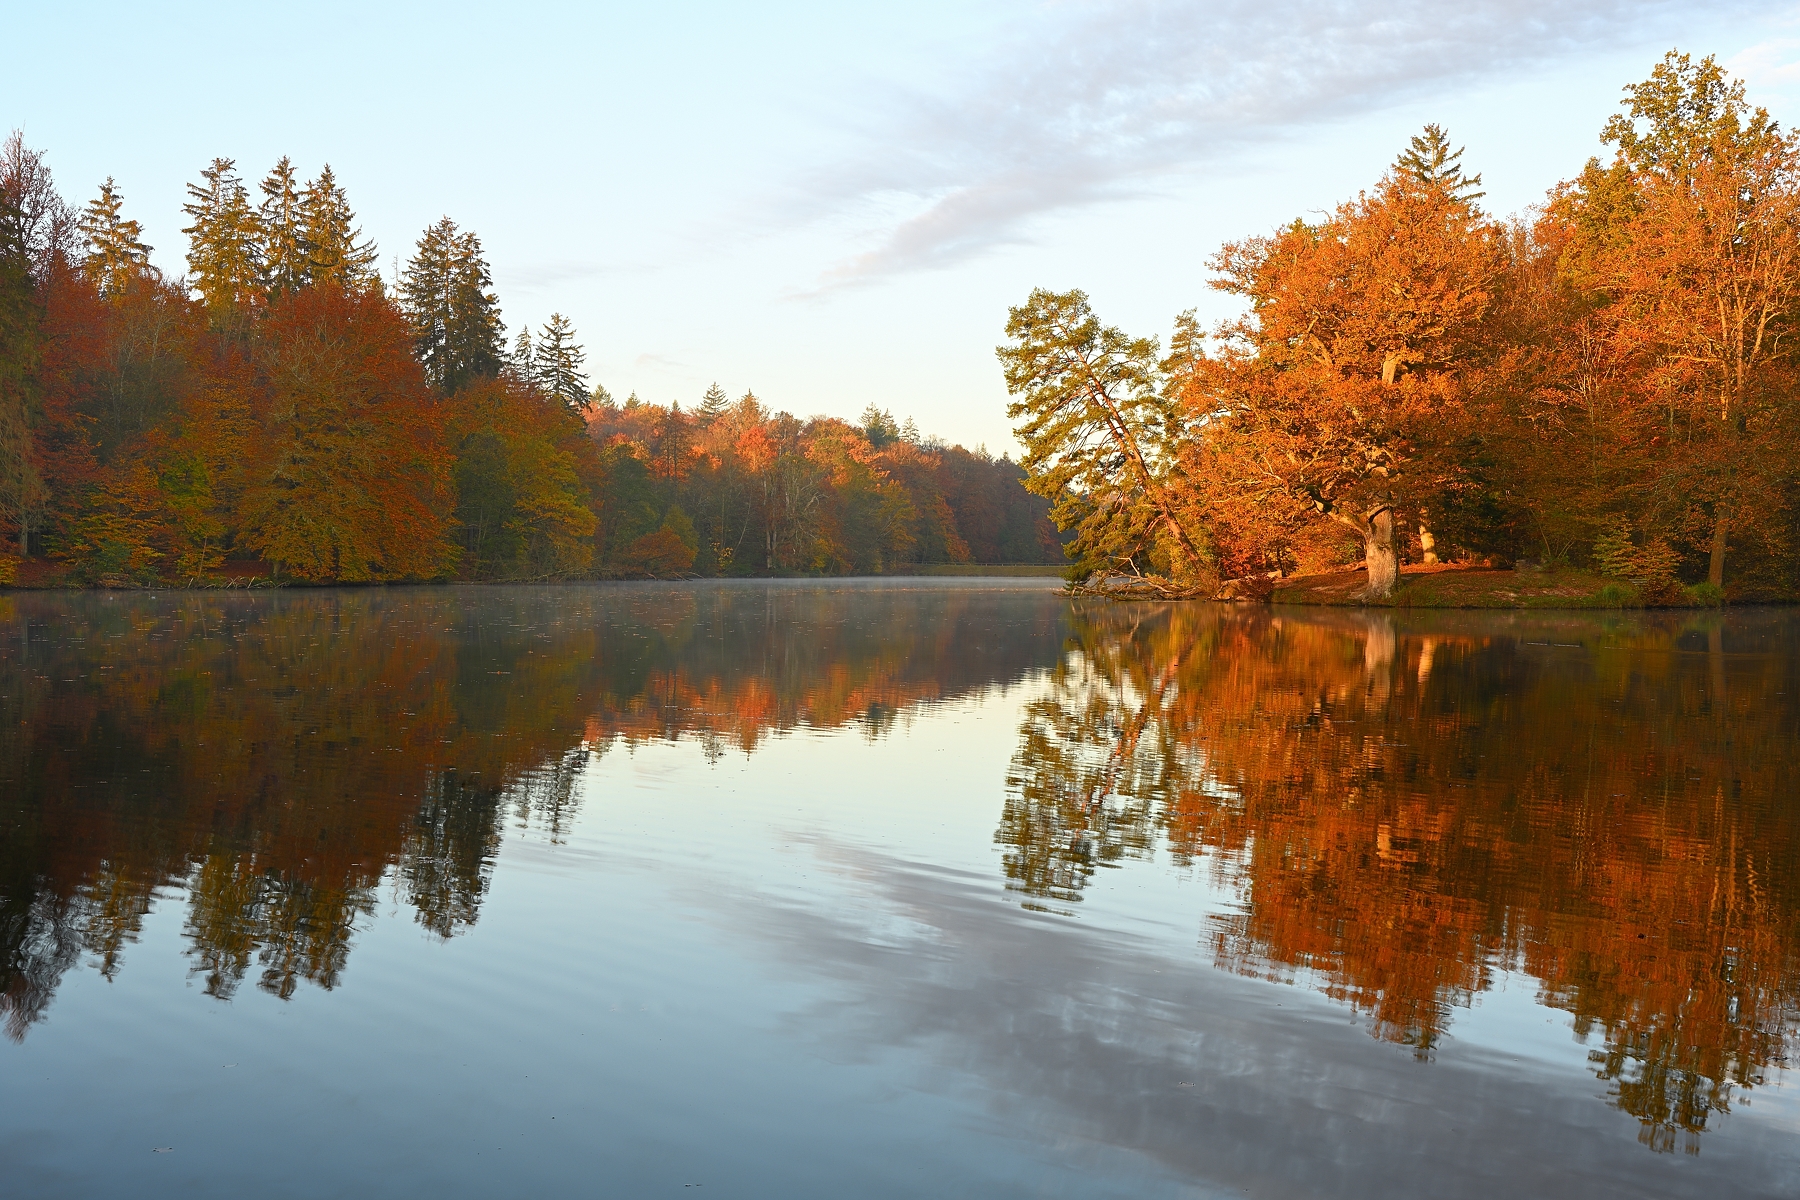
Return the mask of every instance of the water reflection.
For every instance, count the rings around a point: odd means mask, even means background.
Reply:
[[[1637,1117],[1647,1146],[1696,1152],[1709,1119],[1785,1063],[1800,1001],[1800,905],[1795,876],[1800,846],[1790,775],[1800,750],[1791,620],[1781,616],[1616,619],[1445,614],[1417,620],[1192,606],[1078,605],[1070,648],[1023,724],[998,833],[1008,882],[1032,906],[1070,912],[1099,870],[1166,853],[1179,866],[1211,872],[1239,901],[1206,930],[1219,964],[1239,972],[1307,983],[1367,1014],[1372,1032],[1430,1059],[1452,1018],[1507,969],[1539,980],[1541,1003],[1570,1012],[1616,1105]]]
[[[930,704],[1028,678],[1032,686],[1003,794],[973,778],[973,803],[1001,806],[995,845],[1005,885],[1029,909],[1078,913],[1103,869],[1204,873],[1235,899],[1200,929],[1214,961],[1231,972],[1312,986],[1362,1015],[1375,1035],[1428,1062],[1501,971],[1536,979],[1540,1003],[1569,1013],[1614,1104],[1637,1118],[1651,1148],[1695,1150],[1718,1117],[1784,1066],[1800,1010],[1800,839],[1788,766],[1800,758],[1795,622],[1785,614],[1622,618],[1448,614],[1407,619],[1187,605],[1098,605],[1003,589],[713,585],[0,598],[0,1012],[13,1039],[24,1039],[79,963],[116,978],[155,905],[177,905],[194,986],[215,997],[336,987],[377,910],[399,905],[431,938],[450,939],[480,919],[509,830],[560,841],[579,817],[580,777],[597,756],[673,738],[695,743],[694,760],[755,752],[771,737],[802,726],[851,729],[874,739]],[[910,986],[885,984],[858,1011],[942,1010],[944,1028],[988,1027],[1020,1095],[1048,1094],[1040,1075],[1084,1061],[1088,1036],[1057,1007],[1053,978],[1085,997],[1108,981],[1093,1010],[1154,1035],[1164,1009],[1205,1008],[1220,989],[1057,935],[1069,923],[1008,909],[1021,922],[981,940],[975,966],[1019,962],[1014,975],[931,984],[928,943],[907,961]],[[975,929],[996,879],[958,875],[946,905],[922,901],[938,878],[919,864],[868,858],[853,873],[905,896],[924,928]],[[893,947],[846,924],[807,940],[804,958],[866,981]],[[1134,1075],[1174,1069],[1176,1050],[1154,1045],[1117,1067]],[[672,858],[700,839],[672,816],[662,834]],[[819,913],[776,914],[796,940]],[[1229,1019],[1286,1038],[1248,1012]],[[1064,1067],[1050,1028],[1068,1033]]]
[[[243,594],[0,596],[0,1014],[15,1041],[47,1013],[61,978],[86,956],[110,980],[158,899],[185,900],[189,967],[208,995],[230,999],[254,972],[255,987],[286,999],[304,982],[331,989],[346,970],[356,933],[389,889],[427,931],[446,939],[477,920],[508,820],[557,839],[575,815],[577,778],[592,754],[650,739],[696,735],[714,757],[795,727],[864,723],[873,735],[911,705],[1014,679],[1053,660],[1063,632],[1058,606],[1007,604],[1008,591],[776,587],[449,589]]]

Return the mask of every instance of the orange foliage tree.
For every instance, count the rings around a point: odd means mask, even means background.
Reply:
[[[258,381],[266,391],[257,399],[243,506],[242,544],[301,579],[355,581],[438,577],[456,561],[448,520],[452,507],[450,457],[442,438],[443,415],[410,351],[412,337],[401,314],[381,294],[323,285],[298,291],[270,307],[258,341]]]
[[[1434,480],[1421,476],[1422,447],[1443,438],[1459,420],[1464,375],[1484,351],[1484,322],[1506,265],[1500,230],[1474,206],[1471,185],[1456,169],[1441,130],[1431,126],[1372,192],[1342,206],[1322,225],[1297,222],[1271,236],[1230,244],[1214,259],[1219,288],[1248,300],[1248,313],[1225,331],[1225,352],[1205,369],[1188,372],[1179,389],[1198,427],[1190,448],[1189,476],[1214,508],[1248,506],[1290,526],[1315,516],[1341,523],[1362,540],[1370,597],[1390,596],[1398,580],[1397,516],[1402,512],[1421,517]]]

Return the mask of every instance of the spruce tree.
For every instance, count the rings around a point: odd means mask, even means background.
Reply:
[[[262,233],[262,261],[266,294],[272,299],[297,291],[309,283],[311,254],[307,244],[302,193],[290,158],[283,156],[259,185],[264,197],[257,214]]]
[[[698,417],[703,425],[708,425],[715,421],[727,411],[730,406],[730,399],[716,381],[711,384],[703,395],[702,401],[697,411]]]
[[[182,207],[194,223],[181,231],[189,236],[189,282],[201,297],[215,326],[238,327],[255,306],[262,292],[261,224],[231,159],[218,158],[202,173],[203,183],[188,185],[190,201]]]
[[[142,229],[140,221],[122,219],[122,196],[111,176],[102,184],[99,197],[89,203],[79,219],[79,229],[86,240],[83,269],[104,296],[115,296],[123,292],[131,279],[147,270],[150,247],[141,241]]]
[[[587,409],[591,400],[583,365],[586,353],[574,339],[575,333],[569,319],[556,312],[541,330],[535,354],[535,379],[539,388],[547,398],[561,402],[571,410],[580,411]]]
[[[423,233],[400,281],[401,303],[412,325],[417,355],[430,382],[443,394],[453,394],[474,380],[497,376],[506,359],[497,297],[491,292],[491,278],[476,235],[463,232],[446,216]]]
[[[338,186],[330,165],[326,164],[317,178],[308,183],[301,197],[303,240],[308,254],[307,277],[311,283],[333,283],[350,291],[379,285],[379,275],[376,270],[377,251],[372,242],[363,241],[343,189]]]
[[[533,388],[537,386],[537,358],[528,327],[522,327],[515,340],[509,359],[509,367],[518,380]]]
[[[871,402],[865,409],[860,418],[862,430],[866,438],[873,447],[878,449],[899,438],[901,431],[890,412],[881,410]]]
[[[1463,172],[1460,162],[1464,149],[1451,150],[1447,130],[1434,123],[1426,125],[1421,133],[1412,137],[1408,149],[1402,152],[1395,164],[1396,172],[1425,186],[1439,188],[1452,198],[1465,203],[1470,203],[1486,194],[1478,190],[1483,180],[1479,174],[1468,175]]]

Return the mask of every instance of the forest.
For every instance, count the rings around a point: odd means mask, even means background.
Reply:
[[[1075,579],[1099,589],[1169,596],[1217,594],[1222,580],[1257,581],[1330,570],[1366,569],[1363,599],[1391,597],[1408,563],[1589,571],[1626,602],[1679,605],[1792,598],[1800,593],[1800,383],[1795,301],[1800,294],[1800,140],[1757,106],[1715,60],[1670,51],[1599,131],[1607,148],[1525,213],[1502,219],[1483,210],[1481,184],[1443,128],[1428,125],[1370,187],[1328,213],[1226,244],[1213,256],[1210,286],[1242,301],[1241,315],[1206,331],[1191,310],[1177,318],[1169,346],[1102,324],[1083,292],[1038,290],[1010,313],[1001,357],[1030,482],[1069,531]]]
[[[733,402],[716,383],[688,407],[616,399],[588,379],[574,325],[560,313],[509,340],[479,237],[446,217],[423,232],[410,259],[386,280],[331,167],[307,181],[285,157],[252,190],[230,159],[215,159],[188,188],[186,274],[172,279],[156,268],[115,179],[79,210],[60,196],[44,156],[15,132],[0,151],[0,586],[126,586],[890,573],[914,564],[1062,562],[1062,541],[1013,460],[945,444],[869,404],[858,421],[793,417],[747,393]]]

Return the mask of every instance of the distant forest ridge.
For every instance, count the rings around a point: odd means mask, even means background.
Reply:
[[[252,191],[229,159],[215,159],[188,188],[186,276],[172,280],[156,268],[113,178],[80,210],[60,196],[43,155],[15,132],[0,150],[0,538],[0,583],[136,585],[219,582],[258,573],[300,582],[888,573],[912,564],[1061,563],[1063,542],[1017,463],[929,438],[870,404],[857,422],[777,412],[749,392],[733,401],[716,384],[688,408],[616,399],[589,381],[575,329],[561,313],[509,342],[479,238],[445,217],[424,232],[396,281],[385,281],[331,167],[304,181],[284,157]]]

